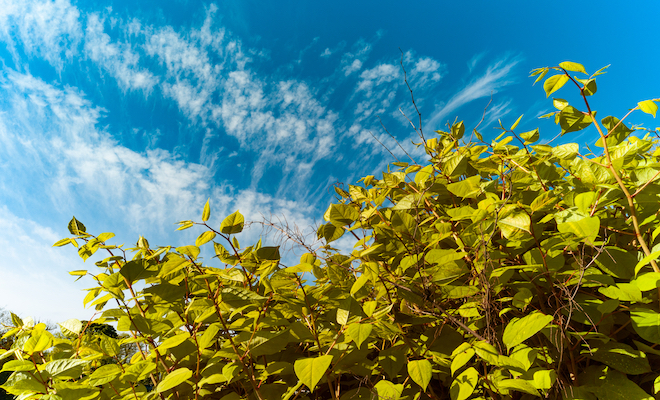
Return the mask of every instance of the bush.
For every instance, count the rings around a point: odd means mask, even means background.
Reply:
[[[658,207],[660,163],[656,132],[630,127],[623,121],[636,109],[655,115],[658,99],[643,101],[620,120],[609,115],[598,123],[587,99],[596,92],[596,74],[587,77],[581,64],[567,62],[533,71],[548,96],[568,83],[579,88],[583,112],[561,99],[552,99],[557,111],[551,114],[564,135],[594,126],[599,133],[598,154],[583,154],[578,144],[537,144],[540,131],[517,132],[518,120],[490,144],[475,129],[466,141],[464,123],[458,122],[428,140],[419,132],[429,163],[420,165],[395,162],[379,179],[369,175],[346,190],[336,187],[340,200],[328,208],[317,234],[327,244],[302,256],[298,265],[283,266],[278,248],[256,244],[242,248],[234,236],[243,230],[244,218],[237,210],[215,228],[207,224],[211,212],[207,201],[200,222],[182,221],[179,229],[204,228],[193,246],[151,248],[143,237],[132,250],[109,244],[110,232],[94,236],[75,217],[68,226],[72,236],[54,245],[74,244],[83,260],[101,248],[112,255],[96,264],[103,272],[72,271],[73,276],[91,275],[98,283],[83,300],[104,312],[94,323],[116,322],[117,331],[131,335],[123,339],[100,334],[91,342],[82,322],[73,319],[60,324],[63,338],[54,337],[41,324],[25,323],[13,315],[13,327],[4,337],[13,337],[13,345],[0,358],[13,357],[2,369],[13,372],[3,389],[22,398],[67,399],[447,399],[491,398],[646,399],[660,390],[660,322],[659,303],[660,271],[655,260],[660,255]],[[224,268],[203,265],[199,260],[200,246],[212,246]],[[356,240],[352,254],[343,254],[331,245],[345,234]],[[121,345],[134,344],[131,358],[120,356]]]

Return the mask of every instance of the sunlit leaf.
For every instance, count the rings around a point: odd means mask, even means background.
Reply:
[[[294,364],[294,370],[297,377],[313,392],[319,382],[332,362],[333,357],[330,354],[312,358],[305,358],[296,360]]]

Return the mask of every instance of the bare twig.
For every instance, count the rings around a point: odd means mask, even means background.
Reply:
[[[400,65],[404,73],[404,80],[409,91],[411,95],[411,99],[419,118],[419,133],[420,137],[426,146],[426,141],[423,134],[422,125],[422,119],[421,114],[417,106],[412,89],[407,79],[407,73],[403,64],[403,58],[404,54],[402,50],[399,48],[401,55]]]
[[[385,131],[396,143],[401,149],[410,159],[414,164],[418,164],[416,162],[408,152],[403,148],[399,142],[387,129],[384,125],[379,115],[377,115],[378,118],[381,125]],[[400,108],[398,109],[403,113]],[[412,121],[411,124],[412,126]]]

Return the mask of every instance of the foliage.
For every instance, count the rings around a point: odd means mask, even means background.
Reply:
[[[599,134],[598,153],[583,154],[578,144],[539,144],[539,130],[518,133],[520,118],[489,144],[475,128],[469,140],[464,139],[465,125],[459,121],[429,140],[419,131],[429,162],[424,165],[396,162],[379,178],[368,176],[346,190],[336,187],[340,200],[328,208],[318,234],[327,244],[302,256],[298,265],[282,266],[279,249],[258,243],[243,248],[235,237],[244,227],[244,218],[238,211],[227,217],[217,229],[207,224],[211,211],[208,201],[202,210],[202,222],[182,221],[179,230],[201,225],[204,229],[193,246],[152,248],[142,236],[132,250],[109,244],[110,232],[94,236],[75,217],[68,226],[72,235],[54,245],[73,244],[84,260],[100,249],[111,255],[96,264],[102,272],[72,271],[73,276],[91,275],[97,282],[83,301],[104,313],[94,323],[116,322],[117,331],[130,334],[121,340],[98,333],[92,341],[79,320],[60,323],[64,338],[56,338],[40,324],[25,323],[13,314],[12,345],[0,358],[13,358],[2,369],[14,372],[3,388],[21,398],[66,399],[388,399],[553,398],[576,399],[651,399],[660,390],[660,345],[658,212],[660,163],[656,132],[629,126],[623,121],[636,109],[655,115],[659,98],[641,102],[621,119],[609,116],[597,121],[587,98],[597,91],[595,78],[603,71],[587,76],[581,64],[567,62],[533,71],[548,96],[570,83],[578,87],[583,105],[552,99],[557,111],[550,113],[564,134],[594,127]],[[199,258],[200,246],[212,246],[223,267],[203,265]],[[342,236],[354,237],[354,251],[345,255],[331,245]],[[139,350],[127,360],[118,355],[121,344],[135,343]]]

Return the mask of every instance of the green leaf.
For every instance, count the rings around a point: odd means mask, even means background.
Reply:
[[[82,223],[77,220],[76,221],[75,215],[71,220],[68,225],[68,229],[71,234],[76,235],[84,235],[86,232],[86,228]]]
[[[379,352],[378,359],[378,363],[382,368],[385,373],[392,379],[395,379],[401,369],[406,361],[406,354],[405,350],[401,347],[392,347],[383,350]]]
[[[45,367],[44,370],[48,372],[52,377],[56,377],[64,379],[75,379],[81,375],[83,370],[83,367],[91,362],[87,360],[75,359],[60,359],[49,362]]]
[[[660,314],[650,309],[638,309],[630,312],[631,315],[632,325],[635,331],[639,336],[648,341],[656,344],[660,344]]]
[[[424,359],[425,360],[418,360],[410,361],[407,365],[408,372],[411,379],[425,391],[432,378],[432,366],[429,361]]]
[[[591,217],[583,217],[575,215],[563,220],[556,218],[558,223],[557,226],[558,231],[564,233],[574,233],[580,240],[584,240],[588,244],[593,244],[599,232],[600,226],[600,220],[597,216]]]
[[[455,378],[452,382],[450,388],[450,396],[452,400],[466,400],[472,395],[479,380],[479,375],[477,371],[474,367],[470,367]]]
[[[225,218],[221,224],[220,229],[222,233],[229,234],[234,234],[239,233],[243,230],[244,224],[244,217],[238,210],[233,213]]]
[[[349,225],[355,221],[359,218],[359,212],[353,206],[345,204],[332,204],[328,209],[324,215],[325,220],[334,223],[339,226]]]
[[[545,80],[543,87],[547,98],[554,92],[560,89],[569,79],[568,75],[563,74],[559,74],[550,77]]]
[[[456,196],[463,198],[475,198],[481,193],[480,180],[481,180],[479,175],[475,175],[464,179],[464,180],[447,185],[447,190]]]
[[[604,295],[612,299],[617,299],[623,301],[638,302],[642,301],[642,293],[638,287],[632,284],[628,283],[617,283],[616,286],[612,286],[604,287],[599,288],[599,292]]]
[[[540,137],[538,128],[534,129],[535,130],[525,132],[520,134],[520,137],[525,140],[525,144],[529,144],[534,143],[539,140]]]
[[[304,358],[296,360],[294,364],[294,370],[297,377],[301,381],[313,392],[316,386],[321,379],[332,362],[333,356],[329,355],[324,355],[313,358]]]
[[[2,367],[2,371],[32,371],[36,369],[34,363],[30,360],[12,360],[5,363]]]
[[[69,238],[65,238],[63,239],[62,239],[53,244],[52,247],[60,247],[68,244],[72,242],[73,239]]]
[[[559,64],[559,68],[560,67],[567,71],[576,72],[580,72],[586,74],[587,74],[585,70],[583,65],[578,63],[572,62],[562,62]]]
[[[645,354],[638,350],[633,349],[631,346],[611,340],[611,341],[598,346],[591,345],[591,354],[587,353],[588,356],[593,359],[609,366],[617,370],[626,374],[638,375],[652,371],[648,360]]]
[[[638,105],[639,109],[645,113],[650,114],[655,118],[658,107],[656,103],[652,100],[646,100],[638,103]]]
[[[502,233],[507,239],[512,240],[518,239],[526,234],[530,235],[530,228],[531,220],[528,214],[521,212],[510,214],[504,218],[500,219],[497,223],[500,228]]]
[[[37,352],[41,352],[51,347],[53,343],[53,335],[49,332],[45,330],[41,329],[36,329],[32,331],[30,338],[23,344],[23,351],[30,355]]]
[[[210,197],[205,204],[203,210],[202,217],[202,221],[207,222],[210,217],[210,206],[209,201],[210,203]]]
[[[649,264],[652,260],[657,260],[660,255],[660,250],[658,250],[645,257],[636,264],[634,271],[635,275],[645,266]]]
[[[217,335],[220,330],[220,326],[219,323],[215,323],[208,326],[201,336],[197,340],[199,346],[202,350],[207,348],[211,346],[215,341]]]
[[[566,99],[557,98],[553,98],[553,106],[559,110],[560,111],[564,109],[565,107],[569,105],[568,101],[564,100]]]
[[[190,333],[186,331],[177,334],[164,340],[158,347],[158,351],[164,351],[168,349],[173,348],[177,346],[182,343],[190,337]]]
[[[93,386],[99,386],[107,383],[112,381],[120,375],[122,371],[119,365],[115,364],[108,364],[102,366],[97,369],[90,375],[89,380],[89,384]]]
[[[385,380],[381,380],[374,385],[374,388],[378,394],[378,399],[389,400],[398,400],[403,392],[403,384],[395,384],[389,381]]]
[[[99,242],[105,242],[115,236],[115,234],[111,232],[105,232],[98,235],[97,240],[98,238]]]
[[[212,240],[216,237],[216,233],[212,231],[206,231],[199,235],[195,242],[195,246],[199,247],[206,243],[207,243]]]
[[[522,118],[524,114],[518,118],[510,128],[509,131],[514,131],[515,129],[518,125]]]
[[[583,91],[585,95],[586,96],[590,96],[594,95],[597,91],[597,87],[596,80],[594,79],[590,79],[585,82],[582,82],[584,85]]]
[[[353,324],[348,325],[347,331],[348,335],[355,343],[358,348],[360,348],[363,342],[368,339],[371,333],[373,328],[371,324],[351,323]]]
[[[453,375],[464,366],[469,362],[476,353],[474,349],[469,347],[463,351],[459,353],[454,355],[450,368],[451,374]]]
[[[327,243],[333,242],[343,236],[345,231],[343,228],[332,223],[326,223],[328,224],[323,224],[319,226],[317,233],[317,237],[325,239]]]
[[[621,122],[618,118],[611,116],[607,116],[600,121],[607,130],[607,137],[606,142],[608,146],[613,146],[620,144],[629,134],[633,132],[625,123]],[[598,139],[595,145],[603,148],[603,143],[602,139]]]
[[[571,160],[578,154],[579,150],[579,145],[576,143],[569,143],[562,145],[552,148],[552,154],[561,160]]]
[[[583,387],[596,395],[599,400],[652,400],[655,398],[648,394],[636,384],[628,379],[626,375],[603,365],[588,367],[584,374],[586,379],[580,381]]]
[[[67,336],[74,335],[76,336],[79,335],[82,329],[82,324],[80,320],[76,319],[70,319],[58,324],[62,333]]]
[[[521,392],[526,393],[539,397],[539,393],[534,386],[529,382],[525,380],[521,379],[504,379],[496,382],[495,384],[497,388],[507,390],[513,390]]]
[[[506,327],[503,334],[503,342],[509,349],[521,343],[534,335],[549,324],[553,320],[553,316],[546,315],[537,311],[535,311],[522,318],[515,318],[510,321]]]
[[[660,273],[656,272],[647,272],[649,273],[644,273],[638,276],[630,283],[634,285],[642,291],[647,291],[655,289],[660,287]]]
[[[192,371],[185,367],[183,368],[179,368],[172,372],[167,375],[158,385],[156,389],[157,393],[161,393],[177,386],[182,383],[188,379],[193,375]]]
[[[588,127],[593,121],[590,115],[586,114],[571,106],[567,106],[557,114],[556,121],[558,120],[559,124],[562,129],[562,135],[566,133],[580,131]]]

